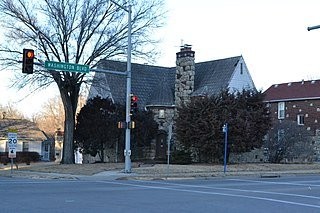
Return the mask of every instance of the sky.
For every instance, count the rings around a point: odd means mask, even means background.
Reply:
[[[175,53],[178,52],[181,44],[190,44],[195,52],[195,58],[196,62],[208,61],[242,55],[257,89],[264,91],[273,84],[299,81],[304,80],[315,80],[320,79],[320,29],[307,32],[307,27],[311,26],[320,25],[320,0],[314,0],[195,0],[165,0],[167,13],[166,25],[154,33],[161,38],[158,48],[162,54],[157,58],[155,65],[175,67]],[[12,74],[8,71],[0,71],[0,78],[2,83],[0,87],[0,104],[12,103],[20,110],[29,116],[40,110],[43,103],[46,99],[59,94],[55,84],[48,90],[30,96],[21,100],[25,92],[6,87],[11,83],[10,78]]]

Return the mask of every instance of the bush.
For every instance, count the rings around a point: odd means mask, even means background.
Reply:
[[[191,153],[187,151],[181,150],[177,150],[172,153],[172,163],[175,164],[191,164],[192,162],[192,160]]]
[[[16,158],[14,159],[16,163],[25,163],[29,164],[31,162],[35,162],[40,161],[40,157],[39,153],[35,152],[17,152],[16,154]],[[2,152],[1,151],[0,156],[1,163],[5,165],[9,163],[10,162],[10,158],[8,158],[8,152]]]
[[[10,161],[10,159],[6,156],[8,155],[4,156],[3,157],[0,153],[1,157],[0,155],[0,163],[4,165],[7,165]]]

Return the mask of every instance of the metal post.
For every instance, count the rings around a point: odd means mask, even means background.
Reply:
[[[127,76],[126,95],[126,121],[125,142],[125,147],[124,151],[125,161],[125,168],[124,172],[127,173],[131,173],[131,160],[130,155],[131,157],[130,138],[130,131],[131,129],[129,128],[131,120],[130,113],[130,104],[131,84],[131,34],[131,30],[132,26],[131,19],[132,7],[130,3],[129,4],[127,8],[121,5],[113,0],[109,0],[113,3],[124,10],[128,13],[128,38],[127,59],[127,73],[126,71]]]
[[[171,155],[170,150],[170,144],[171,146],[170,142],[171,143],[170,139],[168,139],[167,144],[167,179],[169,175],[170,170],[169,172],[170,160],[170,153]]]
[[[167,143],[167,178],[169,177],[170,169],[169,171],[170,163],[171,147],[172,131],[172,124],[170,124],[168,128],[168,135],[169,135]]]
[[[224,173],[226,173],[227,161],[227,142],[228,138],[227,140],[228,136],[228,123],[226,123],[223,127],[223,131],[225,134],[224,149]]]
[[[131,173],[131,158],[130,137],[130,130],[129,125],[131,121],[130,112],[130,104],[131,84],[131,30],[132,26],[131,21],[131,5],[129,5],[127,10],[128,14],[128,39],[127,60],[127,79],[126,100],[126,122],[125,143],[125,151],[124,149],[125,157],[125,173]]]
[[[13,158],[11,158],[11,171],[10,173],[12,176],[13,172]]]
[[[315,25],[317,26],[308,27],[307,30],[309,31],[313,30],[318,29],[320,28],[320,25]]]

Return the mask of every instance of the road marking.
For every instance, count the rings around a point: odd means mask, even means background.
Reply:
[[[160,186],[149,186],[137,184],[126,183],[120,182],[100,181],[98,182],[101,182],[111,184],[136,187],[152,189],[167,190],[171,191],[184,192],[202,194],[214,195],[232,197],[244,198],[251,199],[267,201],[279,203],[281,203],[293,205],[308,207],[320,209],[320,205],[315,205],[290,201],[283,200],[270,198],[260,197],[256,196],[242,195],[225,193],[213,192],[209,192],[196,190],[182,189],[173,188]],[[139,183],[143,183],[142,181]],[[144,182],[147,183],[149,182]]]
[[[313,199],[320,200],[320,197],[312,196],[297,194],[286,193],[276,192],[272,192],[256,190],[251,190],[239,189],[220,187],[206,186],[196,185],[180,184],[164,182],[153,182],[143,181],[141,182],[156,183],[166,185],[179,186],[193,188],[194,188],[213,189],[231,191],[241,192],[258,193],[262,194],[279,195],[290,196],[294,197],[307,198]]]
[[[282,182],[266,181],[250,180],[234,179],[225,179],[227,180],[243,182],[256,183],[260,183],[260,184],[262,183],[278,185],[287,185],[298,186],[315,187],[320,187],[320,185],[316,184],[306,184],[291,182]]]

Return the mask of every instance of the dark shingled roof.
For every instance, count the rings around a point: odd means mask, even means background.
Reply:
[[[216,94],[222,89],[227,87],[232,76],[234,72],[235,68],[241,57],[242,56],[234,57],[206,62],[196,63],[195,68],[195,89],[193,95],[196,96],[200,95],[204,93],[209,95]]]
[[[9,129],[13,129],[17,130],[18,138],[20,140],[28,140],[41,141],[41,142],[47,139],[45,135],[36,125],[36,124],[30,121],[23,119],[0,119],[0,138],[6,138]]]
[[[277,84],[273,85],[264,92],[265,96],[264,102],[272,102],[285,101],[294,100],[315,99],[320,99],[320,82],[318,79],[317,81],[313,80],[314,81],[306,81],[287,83]]]
[[[132,85],[132,93],[138,96],[139,100],[139,107],[152,106],[174,106],[174,93],[175,81],[176,67],[164,67],[141,64],[132,63],[131,69],[132,73],[131,83]],[[193,95],[197,96],[205,94],[207,95],[211,95],[216,93],[222,89],[227,87],[237,64],[242,56],[241,56],[205,62],[197,63],[195,65],[195,86]],[[110,96],[118,103],[125,103],[126,85],[126,76],[106,73],[96,73],[95,80],[89,94],[89,98],[99,95],[103,97]],[[122,62],[109,60],[101,60],[99,63],[99,68],[116,71],[126,71],[126,62]],[[104,87],[104,92],[99,89],[98,88]]]
[[[139,103],[138,106],[143,107],[147,105],[159,105],[170,106],[174,104],[174,98],[173,100],[174,90],[175,72],[175,68],[170,68],[155,66],[132,63],[131,68],[132,72],[131,81],[131,88],[132,93],[138,96]],[[107,81],[110,91],[115,102],[120,103],[125,103],[126,87],[126,76],[122,75],[97,73],[95,78],[103,80],[104,75]],[[109,60],[102,60],[99,64],[99,68],[111,70],[116,71],[126,71],[126,62],[113,61]],[[93,97],[97,94],[91,88],[90,92],[89,97]],[[99,80],[96,79],[93,85],[95,87],[99,87],[98,82]]]

